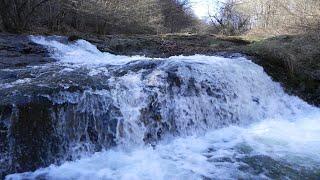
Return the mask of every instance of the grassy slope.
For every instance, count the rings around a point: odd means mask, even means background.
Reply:
[[[320,105],[320,38],[315,34],[309,34],[307,35],[281,36],[260,40],[241,48],[241,52],[255,57],[256,58],[255,62],[263,66],[266,71],[277,81],[281,82],[282,84],[289,93],[295,94],[307,101],[318,106]]]

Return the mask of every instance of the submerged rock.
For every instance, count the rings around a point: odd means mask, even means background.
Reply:
[[[300,167],[294,166],[284,161],[275,160],[268,156],[262,155],[257,155],[253,156],[247,156],[237,160],[244,163],[244,164],[239,167],[239,170],[252,174],[256,175],[265,176],[272,179],[281,179],[285,177],[291,179],[317,179],[320,175],[320,173],[318,169],[309,169],[302,166]]]

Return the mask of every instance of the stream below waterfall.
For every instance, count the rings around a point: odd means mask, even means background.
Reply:
[[[51,37],[31,36],[32,41],[46,47],[50,52],[52,57],[58,61],[42,65],[13,69],[1,69],[0,74],[4,78],[0,80],[1,104],[8,104],[8,113],[2,117],[7,130],[6,143],[9,149],[0,155],[1,162],[10,165],[9,171],[19,169],[19,173],[7,175],[6,180],[43,179],[63,180],[68,179],[157,179],[161,180],[172,179],[320,179],[320,109],[308,104],[297,97],[286,94],[279,83],[273,82],[261,67],[240,55],[228,57],[196,55],[192,56],[176,56],[168,58],[150,58],[139,56],[118,56],[101,52],[93,45],[83,39],[72,43],[61,37]],[[19,128],[31,128],[33,134],[22,132]],[[28,166],[36,171],[25,172],[23,166]]]

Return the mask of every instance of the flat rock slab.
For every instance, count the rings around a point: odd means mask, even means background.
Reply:
[[[18,35],[6,34],[0,33],[0,69],[8,68],[12,68],[23,67],[30,65],[35,65],[42,64],[55,61],[55,60],[49,57],[49,54],[47,50],[43,47],[34,43],[30,40],[28,36],[24,35]]]

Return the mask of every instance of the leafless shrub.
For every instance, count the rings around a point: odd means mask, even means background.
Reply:
[[[320,0],[227,0],[226,2],[221,4],[221,8],[219,12],[212,15],[210,15],[214,26],[222,29],[222,33],[227,34],[237,34],[233,32],[238,32],[242,33],[247,30],[260,31],[264,31],[268,34],[284,34],[312,32],[320,32]]]
[[[193,17],[188,8],[188,1],[172,0],[0,0],[0,16],[4,29],[11,32],[18,32],[28,30],[35,28],[46,28],[51,31],[67,31],[72,30],[87,32],[91,32],[103,34],[122,33],[151,33],[178,32],[192,25],[193,21]]]

